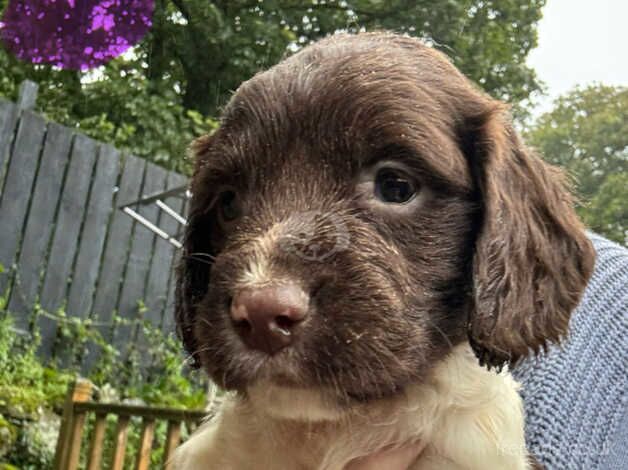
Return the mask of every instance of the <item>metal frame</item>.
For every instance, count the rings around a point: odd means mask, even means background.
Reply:
[[[156,204],[158,208],[170,216],[178,223],[183,226],[187,225],[187,220],[164,202],[164,198],[181,196],[188,199],[192,194],[187,190],[187,185],[179,187],[141,197],[140,199],[119,206],[119,209],[150,230],[154,233],[170,243],[178,249],[182,248],[182,244],[174,236],[169,234],[141,215],[137,210],[139,206],[145,206],[152,203]]]

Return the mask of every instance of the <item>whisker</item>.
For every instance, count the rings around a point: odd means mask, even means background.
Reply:
[[[442,329],[427,315],[425,318],[430,324],[443,338],[446,342],[449,347],[453,349],[454,346],[450,339]]]
[[[216,257],[215,256],[208,253],[202,252],[192,252],[194,253],[190,253],[186,256],[195,256],[206,257],[212,260],[215,260]]]
[[[184,366],[188,365],[194,361],[194,356],[199,354],[203,352],[211,351],[212,347],[208,345],[208,346],[201,348],[198,349],[193,352],[181,361],[180,367],[184,367]]]
[[[184,255],[181,257],[188,259],[189,259],[203,263],[211,266],[213,264],[212,261],[214,260],[209,260],[201,258],[194,256],[188,255]]]

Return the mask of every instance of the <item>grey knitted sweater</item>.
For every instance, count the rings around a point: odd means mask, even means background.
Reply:
[[[595,271],[581,302],[571,319],[569,336],[562,346],[551,348],[547,355],[528,359],[516,367],[513,373],[521,383],[526,413],[526,439],[529,447],[538,460],[551,470],[628,470],[628,421],[627,404],[628,346],[628,250],[598,236],[590,234],[597,253]]]

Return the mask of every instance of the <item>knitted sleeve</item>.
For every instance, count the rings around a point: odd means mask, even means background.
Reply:
[[[628,364],[628,250],[597,235],[589,234],[597,252],[595,270],[580,304],[572,316],[569,335],[561,347],[552,347],[547,354],[527,359],[515,367],[513,374],[522,384],[522,393],[526,414],[526,438],[529,449],[549,470],[611,470],[628,469],[628,421],[626,392]]]

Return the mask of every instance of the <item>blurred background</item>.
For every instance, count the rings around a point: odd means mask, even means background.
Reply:
[[[0,0],[0,298],[0,468],[52,468],[66,389],[79,374],[95,383],[103,400],[200,409],[206,402],[206,383],[187,369],[171,325],[173,278],[170,267],[177,248],[122,213],[119,206],[158,191],[181,187],[192,167],[185,150],[192,139],[216,128],[221,107],[241,82],[315,40],[338,31],[392,30],[418,37],[447,54],[460,69],[488,93],[511,104],[518,129],[547,161],[562,166],[571,176],[579,198],[578,211],[589,228],[621,244],[628,245],[628,33],[628,3],[624,0],[115,0]],[[163,228],[166,218],[149,207],[138,207],[136,211]],[[130,431],[128,446],[139,449],[143,431]],[[163,199],[180,213],[186,202],[172,195]],[[156,441],[168,432],[164,424],[154,430]],[[135,465],[130,450],[124,458],[124,469]],[[111,451],[115,437],[110,429],[105,447]],[[157,466],[165,451],[158,451],[150,459]],[[24,84],[28,79],[38,86],[36,92]],[[168,218],[173,235],[177,224]]]

